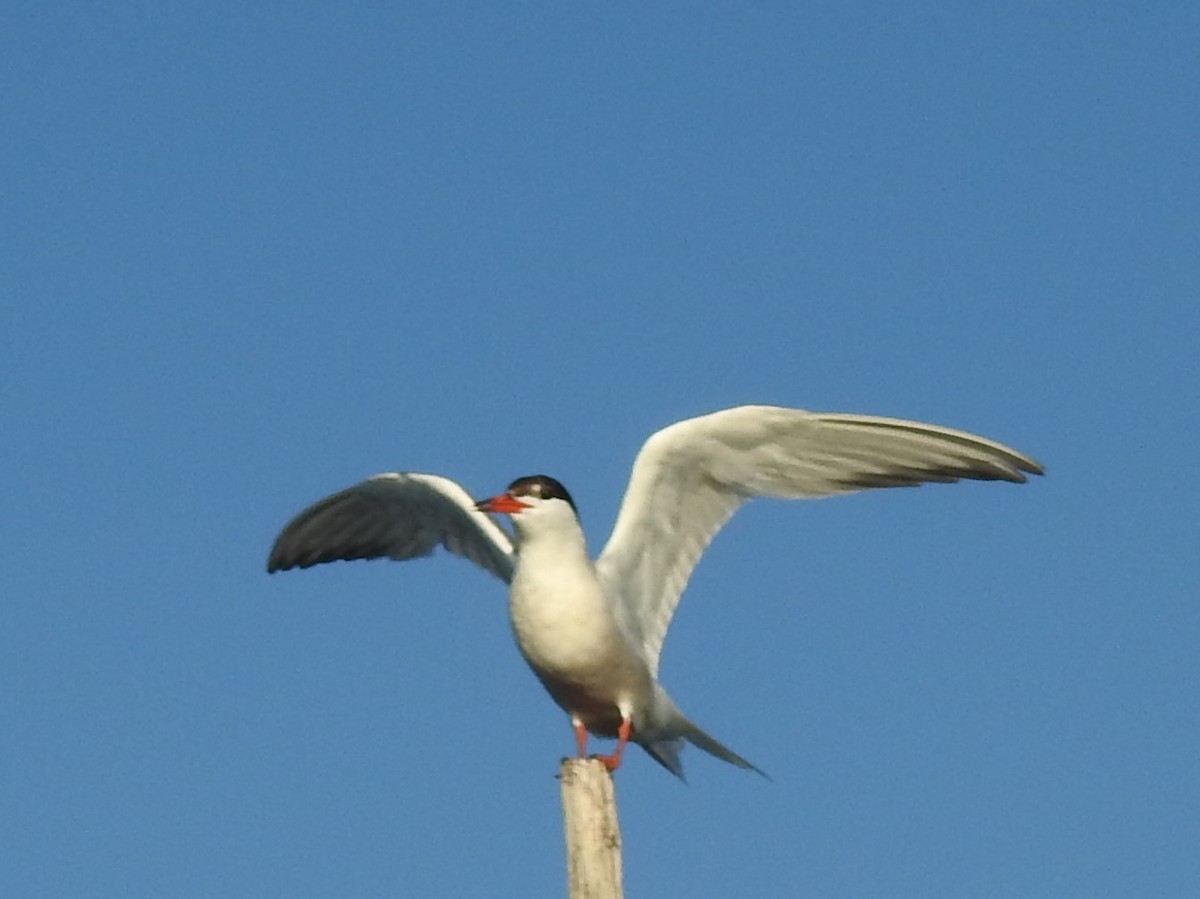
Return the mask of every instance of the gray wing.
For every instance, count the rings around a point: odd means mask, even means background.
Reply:
[[[638,453],[610,540],[597,560],[597,573],[619,600],[618,611],[628,632],[640,642],[645,660],[656,673],[661,647],[678,599],[701,553],[729,517],[746,500],[761,496],[787,499],[814,498],[878,488],[967,479],[1024,482],[1027,474],[1042,474],[1039,463],[1002,444],[967,432],[912,421],[849,414],[819,413],[769,406],[743,406],[675,423],[652,435]]]
[[[507,583],[512,579],[513,539],[486,514],[475,509],[473,499],[460,485],[444,477],[415,473],[390,473],[377,475],[309,506],[288,523],[277,537],[267,562],[267,572],[307,567],[337,560],[388,558],[399,561],[431,555],[438,546],[469,560]]]

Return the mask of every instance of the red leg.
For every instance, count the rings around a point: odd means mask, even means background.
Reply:
[[[597,755],[596,758],[603,763],[609,772],[615,771],[620,763],[624,748],[631,735],[631,725],[629,721],[623,718],[619,726],[617,744],[613,753],[609,755]]]
[[[578,751],[578,757],[582,758],[586,757],[587,736],[587,732],[581,721],[577,720],[573,720],[573,724]]]

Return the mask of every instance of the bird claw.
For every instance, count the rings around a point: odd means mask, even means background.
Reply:
[[[619,752],[615,752],[607,755],[603,754],[593,754],[588,758],[601,762],[610,774],[616,770],[619,765],[621,760]]]

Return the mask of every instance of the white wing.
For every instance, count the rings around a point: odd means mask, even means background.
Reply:
[[[911,421],[867,416],[812,412],[769,406],[743,406],[675,423],[653,434],[638,453],[611,537],[595,564],[609,594],[618,596],[618,613],[631,636],[641,644],[645,659],[656,676],[662,643],[681,593],[701,553],[725,521],[744,501],[759,496],[791,499],[820,497],[879,487],[914,486],[928,481],[953,482],[962,479],[1025,481],[1024,473],[1039,474],[1043,471],[1036,462],[1003,445],[969,433]]]
[[[388,473],[373,477],[311,505],[289,522],[277,538],[268,559],[267,572],[306,567],[337,560],[386,558],[404,560],[430,555],[438,545],[457,555],[465,557],[507,583],[512,579],[513,539],[486,514],[475,509],[471,496],[457,483],[435,475],[412,473]]]

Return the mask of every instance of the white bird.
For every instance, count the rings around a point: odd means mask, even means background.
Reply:
[[[1007,446],[966,432],[906,420],[755,405],[737,407],[677,422],[653,434],[639,451],[609,542],[594,562],[589,558],[574,502],[561,483],[544,475],[519,478],[502,494],[475,503],[458,483],[432,474],[381,473],[302,510],[280,533],[269,556],[268,572],[343,560],[386,557],[400,561],[431,554],[438,545],[475,563],[509,585],[509,613],[516,641],[525,660],[572,723],[580,756],[586,755],[587,733],[618,740],[613,754],[599,757],[614,771],[627,741],[633,741],[674,774],[684,777],[678,754],[685,740],[732,765],[759,770],[695,726],[679,711],[657,680],[661,647],[679,597],[706,545],[744,501],[756,497],[813,498],[879,488],[968,479],[1025,482],[1025,474],[1042,474],[1041,465]],[[508,515],[516,531],[514,539],[484,512]]]

